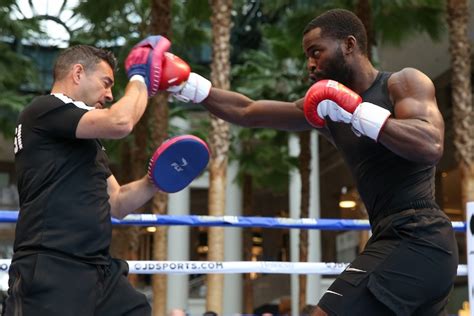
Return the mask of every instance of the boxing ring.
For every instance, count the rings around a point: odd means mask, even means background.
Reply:
[[[250,261],[227,261],[223,262],[207,261],[136,261],[128,260],[130,273],[139,274],[205,274],[214,273],[223,274],[246,273],[291,274],[306,274],[339,275],[349,263],[327,262]],[[113,225],[127,225],[150,226],[162,225],[173,226],[215,226],[248,228],[252,227],[286,229],[350,230],[370,230],[369,220],[337,219],[322,219],[304,218],[296,219],[292,218],[264,217],[225,216],[169,215],[139,214],[130,214],[122,220],[112,219]],[[466,222],[451,222],[456,233],[466,233],[467,247],[467,265],[458,265],[458,276],[468,276],[469,300],[470,306],[474,306],[474,202],[469,202],[467,206]],[[18,216],[18,211],[8,211],[0,210],[0,223],[16,223]],[[0,271],[8,271],[10,264],[10,259],[0,259]],[[469,315],[474,316],[474,308]]]

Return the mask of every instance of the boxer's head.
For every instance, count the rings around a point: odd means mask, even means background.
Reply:
[[[77,45],[64,50],[57,58],[54,68],[54,82],[55,86],[60,86],[63,93],[78,101],[82,101],[90,106],[99,107],[103,107],[106,102],[112,101],[112,95],[111,88],[114,82],[114,73],[117,63],[116,59],[111,52],[86,45]]]
[[[308,69],[310,72],[310,77],[315,81],[323,79],[332,79],[344,84],[350,86],[354,74],[351,65],[355,56],[363,56],[367,57],[367,37],[365,27],[357,16],[353,13],[349,11],[341,9],[334,9],[326,12],[312,20],[305,28],[303,34],[303,47],[308,60]]]

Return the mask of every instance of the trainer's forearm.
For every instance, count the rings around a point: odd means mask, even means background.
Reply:
[[[139,120],[145,111],[148,99],[148,95],[146,86],[144,83],[137,81],[130,81],[127,85],[125,91],[124,96],[114,104],[112,106],[110,109],[115,116],[119,117],[123,117],[128,118],[132,121],[128,123],[134,126]]]
[[[115,201],[115,204],[112,210],[112,216],[118,218],[122,218],[131,213],[142,206],[152,198],[154,194],[159,191],[157,187],[152,184],[146,175],[140,179],[121,186]]]

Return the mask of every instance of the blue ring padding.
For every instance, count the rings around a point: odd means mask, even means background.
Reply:
[[[188,215],[165,215],[143,214],[131,214],[121,221],[112,217],[112,223],[116,225],[127,225],[150,226],[156,225],[181,226],[211,226],[244,227],[281,228],[313,229],[328,230],[369,230],[370,226],[367,220],[339,219],[303,219],[260,217],[226,216],[221,217]],[[0,210],[0,222],[7,223],[15,223],[18,216],[18,211],[12,211]],[[466,232],[466,222],[452,222],[455,232]]]

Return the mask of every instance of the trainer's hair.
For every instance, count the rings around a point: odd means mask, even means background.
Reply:
[[[338,39],[344,39],[351,35],[355,37],[361,52],[365,55],[367,55],[367,35],[366,30],[362,22],[353,12],[343,9],[333,9],[322,14],[315,18],[307,24],[303,32],[305,34],[316,28],[321,28],[322,36],[332,37]]]
[[[84,68],[87,71],[95,69],[96,65],[102,61],[105,61],[115,72],[117,64],[117,61],[112,52],[87,45],[77,45],[69,48],[60,53],[55,63],[53,77],[55,81],[63,79],[74,64],[81,64]]]

